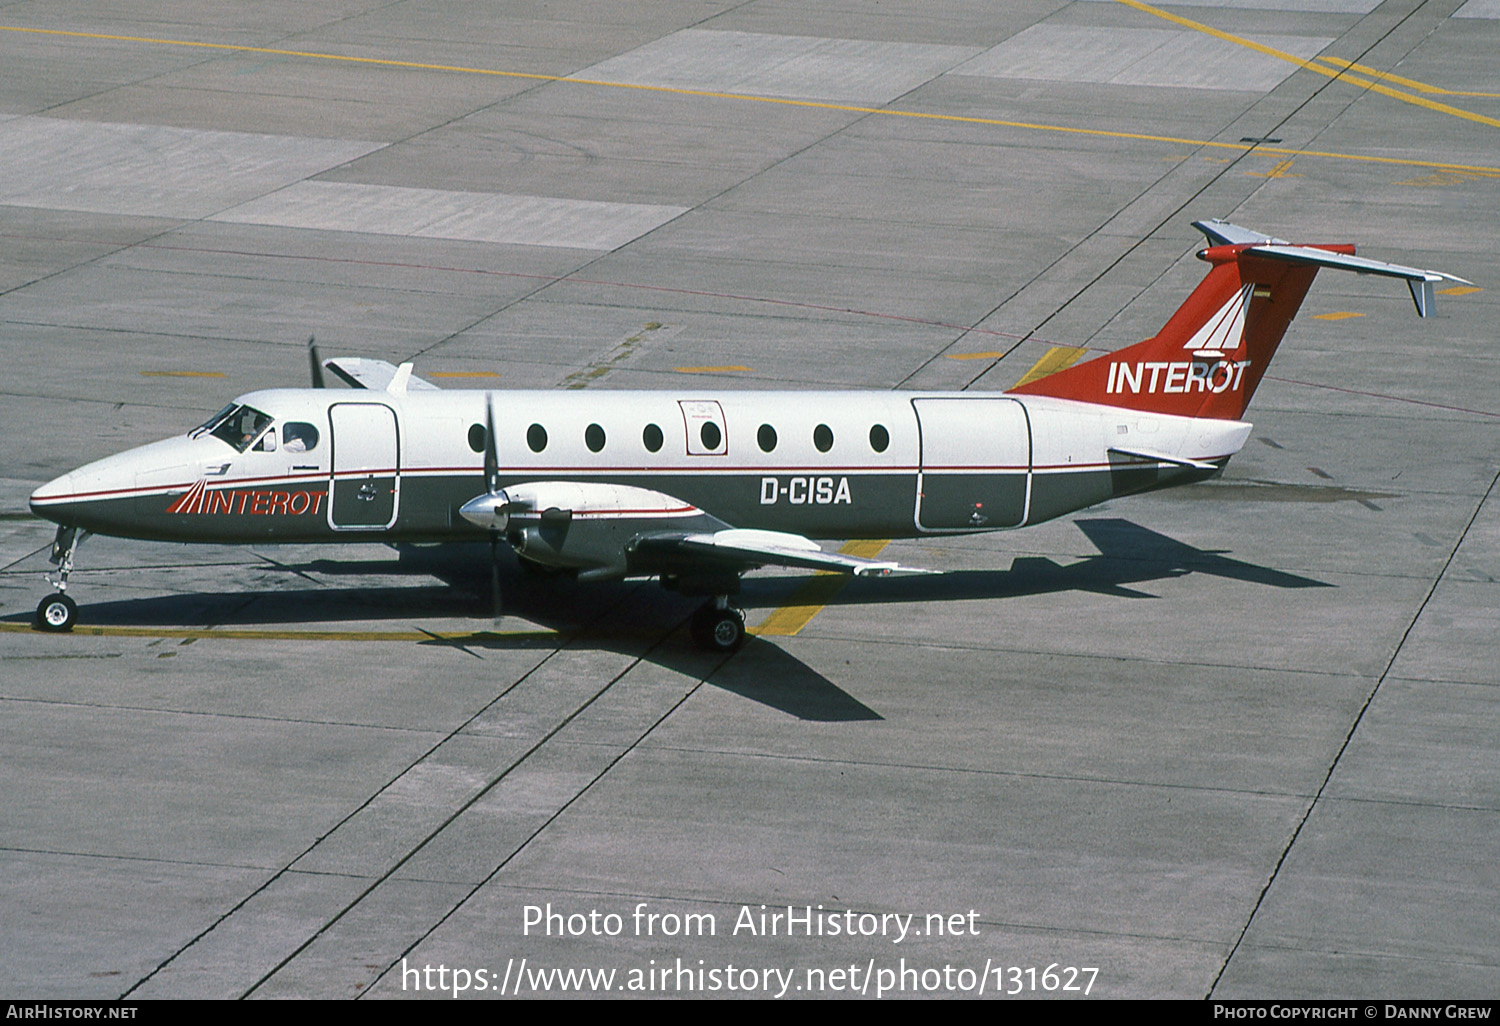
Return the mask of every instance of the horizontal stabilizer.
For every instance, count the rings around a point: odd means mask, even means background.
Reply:
[[[340,357],[322,361],[323,365],[351,387],[379,391],[438,390],[438,386],[411,374],[411,365],[405,362],[399,367],[378,359],[351,357]]]
[[[1406,279],[1420,317],[1429,317],[1435,312],[1435,283],[1441,281],[1470,284],[1466,279],[1442,272],[1412,267],[1336,252],[1316,246],[1291,244],[1223,221],[1193,222],[1213,244],[1221,245],[1247,245],[1255,255],[1297,264],[1334,268],[1359,273]]]

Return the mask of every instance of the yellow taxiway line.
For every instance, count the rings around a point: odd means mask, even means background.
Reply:
[[[219,43],[0,25],[0,31],[50,36],[183,47],[291,57],[389,67],[563,83],[853,113],[990,126],[1100,138],[1124,139],[1264,154],[1344,160],[1387,165],[1430,168],[1500,177],[1499,167],[1361,154],[1279,148],[1257,143],[1237,143],[999,119],[842,104],[759,95],[596,80],[573,77],[326,53]],[[1364,83],[1341,71],[1335,71],[1168,13],[1134,0],[1117,0],[1169,20],[1264,51],[1326,75],[1366,84],[1367,88],[1473,120],[1500,126],[1500,122],[1396,91],[1372,82]]]
[[[763,623],[747,632],[759,636],[792,636],[800,632],[852,578],[851,575],[828,571],[816,574],[799,586],[782,606],[777,608]],[[840,553],[868,559],[875,558],[889,544],[889,540],[855,540],[847,543],[840,548]]]
[[[1012,388],[1024,385],[1072,366],[1088,352],[1087,348],[1060,346],[1049,348]]]
[[[1371,77],[1395,83],[1422,93],[1483,98],[1500,98],[1500,93],[1452,90],[1424,83],[1387,72],[1383,72],[1365,65],[1330,56],[1319,56],[1317,60],[1340,68],[1352,70]]]
[[[1386,86],[1370,79],[1357,77],[1346,72],[1356,65],[1340,63],[1345,67],[1333,69],[1286,52],[1161,9],[1139,0],[1116,0],[1116,2],[1175,24],[1276,58],[1321,75],[1358,85],[1376,93],[1435,111],[1493,127],[1500,127],[1500,120],[1471,112]],[[1411,82],[1376,73],[1389,80]]]

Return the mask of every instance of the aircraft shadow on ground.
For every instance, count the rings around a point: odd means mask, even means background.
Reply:
[[[235,628],[424,619],[485,619],[485,626],[467,633],[434,632],[419,644],[476,653],[480,650],[548,650],[568,642],[641,658],[805,720],[837,722],[880,719],[880,715],[776,644],[752,636],[732,660],[698,651],[687,638],[685,624],[698,602],[640,582],[580,584],[565,576],[539,576],[523,570],[509,553],[502,557],[501,574],[507,622],[499,630],[489,627],[489,558],[486,546],[453,545],[401,550],[397,559],[345,562],[320,559],[297,564],[269,563],[264,574],[342,579],[418,577],[443,581],[443,585],[386,583],[371,587],[325,586],[173,595],[87,604],[84,613],[86,626]],[[1017,598],[1072,590],[1133,599],[1154,597],[1133,587],[1198,572],[1278,588],[1331,587],[1324,582],[1227,557],[1222,551],[1199,549],[1123,519],[1103,518],[1075,522],[1099,552],[1065,565],[1045,557],[1017,557],[1008,570],[963,570],[939,575],[856,581],[822,601],[835,605]],[[751,608],[781,605],[804,576],[748,578],[742,600]],[[522,623],[537,625],[535,630],[515,629]]]
[[[830,599],[828,604],[853,604],[949,600],[1015,598],[1067,591],[1089,592],[1115,597],[1141,599],[1156,597],[1132,586],[1199,573],[1284,589],[1333,587],[1325,582],[1226,557],[1223,550],[1202,550],[1118,517],[1075,521],[1099,552],[1065,565],[1046,557],[1016,557],[1008,570],[960,570],[939,575],[906,577],[889,580],[857,580]]]

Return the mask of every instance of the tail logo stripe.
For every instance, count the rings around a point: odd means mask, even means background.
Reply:
[[[1221,309],[1195,332],[1182,348],[1207,356],[1217,356],[1238,348],[1243,337],[1247,308],[1255,285],[1247,283],[1225,303]]]

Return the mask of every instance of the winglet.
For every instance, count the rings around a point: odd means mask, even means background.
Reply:
[[[377,359],[352,357],[340,357],[322,361],[323,365],[350,386],[356,388],[397,393],[412,390],[438,390],[438,386],[412,374],[410,363],[404,364],[399,368],[385,361]]]
[[[413,364],[409,362],[402,362],[397,368],[386,388],[387,392],[393,394],[404,394],[407,390],[413,371]]]

